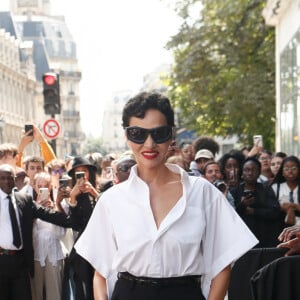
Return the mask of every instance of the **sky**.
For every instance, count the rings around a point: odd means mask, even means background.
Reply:
[[[115,92],[125,90],[137,91],[142,85],[143,76],[155,70],[160,64],[172,62],[172,55],[164,48],[171,36],[177,33],[180,21],[173,10],[168,5],[168,0],[102,0],[98,1],[92,0],[51,0],[52,6],[52,14],[65,16],[66,23],[77,45],[77,55],[79,66],[82,72],[82,78],[80,86],[80,92],[82,127],[85,133],[95,137],[100,136],[102,119],[105,103],[110,100]],[[0,0],[0,10],[8,9],[9,0]]]

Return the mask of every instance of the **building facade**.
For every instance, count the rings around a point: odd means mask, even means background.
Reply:
[[[290,155],[300,156],[300,66],[300,0],[268,0],[264,10],[263,15],[267,24],[276,28],[276,118],[276,150],[285,152]]]
[[[61,114],[54,116],[59,121],[62,130],[56,141],[56,153],[58,157],[62,157],[66,154],[79,155],[81,151],[81,146],[85,136],[81,129],[80,116],[80,108],[79,85],[81,78],[81,72],[79,68],[76,53],[76,45],[68,28],[63,17],[50,15],[50,0],[11,0],[11,12],[2,12],[0,18],[0,28],[2,28],[22,44],[31,45],[31,56],[33,62],[35,78],[35,88],[33,98],[32,115],[25,114],[22,120],[23,124],[27,121],[32,121],[42,129],[43,125],[47,120],[53,117],[49,115],[45,115],[43,107],[42,80],[43,74],[47,72],[55,72],[59,74],[60,82],[61,110]],[[24,60],[23,56],[30,51],[29,49],[25,49],[20,56],[20,61]],[[20,96],[25,98],[25,93]]]
[[[155,91],[161,93],[166,93],[167,89],[163,82],[163,78],[169,73],[170,69],[170,65],[163,64],[144,76],[142,85],[139,91],[126,90],[117,92],[115,93],[110,101],[106,106],[104,113],[102,125],[102,132],[101,136],[103,141],[103,146],[107,152],[114,152],[118,154],[122,153],[124,151],[128,150],[128,148],[124,134],[124,130],[122,126],[122,113],[124,106],[130,98],[134,96],[138,93],[142,91],[150,92]]]
[[[123,108],[129,99],[133,96],[133,92],[129,90],[120,91],[115,93],[111,100],[106,106],[103,117],[102,132],[101,136],[103,141],[103,145],[106,152],[113,152],[119,154],[125,151],[127,148],[126,140],[124,135],[124,131],[122,125],[122,114]]]
[[[34,65],[32,57],[33,48],[31,43],[22,43],[9,33],[2,28],[0,28],[0,112],[0,142],[2,143],[7,142],[17,144],[20,142],[22,132],[25,122],[29,120],[35,122],[36,110],[36,98],[35,98],[38,87],[35,78]]]

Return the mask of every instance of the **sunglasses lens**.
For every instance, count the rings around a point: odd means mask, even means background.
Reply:
[[[128,127],[126,130],[127,138],[131,141],[135,143],[140,144],[144,143],[147,137],[147,130],[146,130],[142,128],[136,127]]]
[[[160,127],[151,130],[151,136],[154,141],[154,142],[158,144],[163,143],[167,141],[171,138],[172,134],[172,127],[168,126],[162,126],[164,127]]]
[[[151,137],[155,143],[160,144],[165,142],[172,138],[172,127],[170,126],[161,126],[163,127],[159,127],[151,129],[146,129],[138,127],[127,127],[126,131],[127,135],[127,138],[131,141],[138,144],[143,144],[147,138],[149,132],[151,135]]]

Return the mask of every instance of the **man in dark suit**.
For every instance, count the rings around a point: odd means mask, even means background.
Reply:
[[[35,203],[30,196],[19,192],[15,188],[15,172],[12,166],[5,164],[0,166],[0,300],[31,300],[31,295],[29,275],[33,275],[34,266],[33,264],[34,260],[32,240],[32,232],[33,222],[36,217],[63,227],[70,227],[69,218],[62,213],[47,209]]]

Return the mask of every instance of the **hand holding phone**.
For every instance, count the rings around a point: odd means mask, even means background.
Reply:
[[[40,204],[44,205],[42,204],[46,202],[47,202],[49,198],[49,189],[47,188],[40,188],[39,191],[39,200]]]
[[[243,205],[248,206],[252,205],[255,201],[254,196],[254,191],[250,190],[244,190],[243,195],[242,201]]]
[[[243,196],[248,197],[253,197],[254,196],[254,192],[250,190],[246,190],[243,192]]]
[[[33,125],[31,124],[25,124],[24,128],[26,135],[31,136],[33,136],[34,132],[33,134]]]
[[[85,174],[86,173],[82,171],[80,172],[75,172],[75,177],[78,184],[80,185],[84,183]]]
[[[69,180],[64,178],[60,179],[59,180],[59,186],[62,187],[67,187],[68,185]]]
[[[253,144],[257,146],[262,148],[263,146],[263,139],[262,135],[254,135],[253,138]]]

